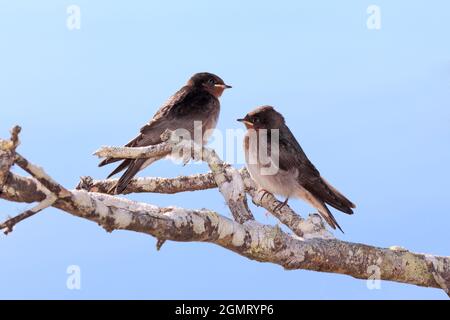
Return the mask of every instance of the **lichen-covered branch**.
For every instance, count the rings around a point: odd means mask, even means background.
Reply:
[[[379,248],[361,244],[346,242],[334,239],[304,239],[287,234],[277,227],[263,225],[255,221],[248,221],[243,224],[238,223],[210,210],[193,210],[174,207],[161,207],[132,201],[114,196],[80,190],[73,190],[70,197],[56,200],[53,206],[76,216],[96,222],[108,231],[121,229],[145,233],[155,237],[175,241],[200,241],[213,243],[253,260],[275,263],[287,269],[303,269],[344,274],[365,280],[372,276],[371,267],[378,266],[381,271],[381,279],[413,284],[426,287],[442,288],[450,283],[450,258],[413,253],[405,250]],[[0,198],[10,201],[23,202],[41,201],[44,196],[34,180],[12,174]],[[430,261],[433,261],[433,269],[430,271]],[[433,273],[438,274],[439,281]]]
[[[21,130],[20,126],[15,126],[11,131],[11,136],[9,140],[4,140],[0,139],[0,193],[2,188],[6,181],[9,173],[10,168],[14,165],[14,157],[15,151],[19,143],[19,139],[18,136]]]
[[[265,194],[257,189],[247,170],[243,167],[239,172],[244,182],[245,192],[250,195],[254,204],[264,208],[273,215],[297,235],[301,237],[310,238],[314,237],[327,238],[333,238],[333,236],[325,227],[322,219],[318,216],[313,219],[305,220],[296,213],[287,205],[279,209],[281,203],[272,194]],[[212,171],[207,173],[185,176],[181,176],[174,178],[149,177],[133,179],[130,184],[126,189],[124,193],[150,193],[171,194],[183,192],[204,190],[218,188]],[[115,184],[118,179],[94,180],[90,177],[82,177],[76,189],[94,192],[107,193]]]
[[[103,147],[96,151],[95,155],[102,157],[115,158],[122,158],[125,156],[128,158],[152,158],[161,155],[161,150],[165,150],[165,154],[169,154],[173,151],[188,150],[187,154],[194,159],[200,159],[207,163],[212,172],[213,177],[231,212],[236,221],[240,223],[250,220],[255,220],[248,207],[244,185],[242,178],[237,170],[228,164],[224,163],[217,155],[214,150],[206,147],[197,145],[194,141],[178,140],[170,131],[165,131],[161,137],[163,142],[157,145],[139,148],[120,147]]]
[[[160,143],[162,144],[147,146],[149,147],[120,147],[106,146],[102,147],[93,154],[101,158],[111,157],[116,158],[129,159],[146,158],[162,156],[170,153],[172,149],[171,145],[167,143]]]
[[[230,165],[223,162],[217,155],[214,150],[207,148],[203,148],[203,158],[208,164],[214,176],[217,185],[235,219],[239,223],[243,223],[250,220],[254,220],[253,214],[250,211],[247,202],[244,182],[238,170]]]
[[[245,195],[247,192],[255,205],[263,207],[271,213],[298,236],[329,238],[334,237],[326,229],[321,218],[310,219],[307,223],[287,205],[283,206],[273,195],[267,194],[263,197],[256,187],[245,168],[239,171],[222,161],[212,149],[196,145],[188,141],[179,142],[175,138],[171,140],[171,132],[167,131],[162,135],[163,144],[140,148],[134,148],[102,147],[93,154],[102,157],[118,158],[122,156],[130,158],[151,157],[159,155],[161,150],[168,151],[174,148],[192,150],[194,159],[201,159],[209,165],[211,172],[203,175],[180,177],[174,179],[160,178],[143,178],[133,179],[131,183],[127,188],[127,193],[136,192],[148,192],[171,193],[207,189],[217,187],[224,197],[236,221],[241,223],[254,219],[253,214],[249,210]],[[108,193],[115,180],[94,181],[85,176],[77,187],[86,190]]]
[[[211,172],[203,174],[198,174],[187,176],[181,176],[174,178],[152,177],[134,178],[123,192],[123,194],[138,193],[148,193],[173,194],[183,192],[204,190],[217,188],[217,185],[214,179],[214,176]],[[77,189],[101,193],[108,193],[109,190],[116,185],[118,179],[95,180],[88,176],[81,177],[79,184],[77,185]]]
[[[43,210],[53,205],[58,197],[49,192],[45,192],[47,197],[32,208],[16,216],[11,218],[0,224],[0,230],[4,230],[5,235],[12,232],[15,225],[24,220],[27,219]]]
[[[254,182],[251,178],[247,170],[245,168],[241,170],[241,175],[245,184],[246,190],[251,197],[254,204],[264,208],[268,211],[297,235],[304,238],[319,238],[330,239],[334,237],[326,228],[321,217],[317,215],[311,215],[309,220],[304,219],[292,210],[288,204],[281,206],[281,202],[276,199],[273,195],[262,190],[258,190]]]
[[[41,168],[31,163],[26,159],[20,155],[21,154],[16,153],[14,158],[14,162],[25,171],[31,175],[51,193],[57,197],[62,198],[70,196],[70,192],[65,188],[55,181]]]
[[[319,217],[312,215],[306,220],[300,218],[288,207],[276,213],[277,217],[302,237],[283,232],[279,227],[260,224],[253,219],[246,219],[242,222],[231,220],[211,210],[206,209],[198,210],[174,207],[160,207],[93,191],[103,191],[108,189],[110,182],[82,179],[78,190],[67,190],[52,179],[41,169],[31,164],[15,152],[14,145],[0,139],[0,172],[4,178],[1,185],[0,198],[9,201],[28,203],[39,202],[34,208],[0,225],[10,229],[12,221],[16,223],[49,206],[54,207],[71,214],[97,223],[109,232],[116,230],[128,230],[148,234],[158,239],[158,248],[165,240],[180,241],[199,241],[212,243],[256,261],[273,263],[288,269],[302,269],[348,275],[360,279],[367,279],[373,276],[373,267],[379,268],[381,279],[427,287],[440,288],[448,294],[450,285],[450,257],[437,256],[414,253],[400,247],[382,248],[338,240],[325,233]],[[192,191],[219,186],[226,199],[237,199],[231,188],[237,188],[239,196],[244,192],[249,193],[256,204],[272,210],[278,201],[270,195],[265,197],[257,190],[245,170],[238,171],[221,162],[213,152],[205,157],[211,169],[211,173],[174,179],[153,178],[133,180],[131,190],[141,190],[145,192],[160,192],[172,193],[184,191]],[[26,178],[13,173],[9,170],[15,162],[32,176]],[[244,210],[237,205],[234,210]],[[317,233],[315,237],[309,237],[311,233]],[[246,212],[240,214],[245,217]]]
[[[4,230],[5,235],[12,232],[14,226],[21,221],[26,219],[47,208],[54,204],[57,199],[71,196],[69,191],[53,180],[42,168],[35,166],[15,151],[19,143],[19,139],[18,136],[21,130],[20,126],[17,126],[12,129],[11,134],[10,145],[3,140],[0,140],[0,169],[1,176],[0,183],[1,191],[2,191],[8,178],[10,173],[9,171],[12,165],[16,164],[31,175],[36,181],[37,187],[43,192],[45,196],[43,200],[32,208],[0,224],[0,230]]]

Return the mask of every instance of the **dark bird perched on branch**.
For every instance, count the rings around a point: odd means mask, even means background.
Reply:
[[[326,181],[307,157],[287,125],[283,116],[270,106],[263,106],[254,110],[238,121],[243,122],[248,130],[244,139],[244,150],[247,167],[252,177],[262,190],[287,197],[284,206],[290,197],[301,198],[317,209],[321,215],[333,229],[337,227],[343,231],[326,205],[327,204],[347,214],[353,214],[354,204]],[[264,161],[263,157],[267,157],[268,161]],[[272,166],[276,170],[270,170]]]
[[[193,139],[194,135],[194,122],[200,122],[203,136],[203,142],[206,142],[208,138],[208,130],[215,128],[220,111],[220,105],[219,98],[225,89],[231,88],[231,86],[225,84],[221,78],[211,73],[197,73],[190,78],[186,85],[177,92],[158,110],[149,123],[142,127],[138,136],[125,145],[127,147],[143,147],[162,143],[161,136],[166,130],[171,130],[184,129],[188,131]],[[165,154],[158,158],[126,159],[108,158],[102,161],[98,166],[103,166],[115,162],[123,160],[121,164],[108,176],[108,178],[126,169],[125,173],[120,178],[115,188],[115,193],[119,194],[123,192],[131,180],[138,172],[154,162],[166,156]]]

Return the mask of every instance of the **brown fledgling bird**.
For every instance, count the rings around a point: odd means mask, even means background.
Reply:
[[[242,119],[237,120],[243,122],[248,130],[244,139],[244,150],[247,168],[251,176],[260,188],[268,192],[286,197],[285,201],[281,207],[287,204],[290,197],[301,198],[314,207],[333,229],[337,227],[342,230],[327,206],[327,204],[347,214],[353,214],[354,204],[326,181],[307,157],[287,125],[283,116],[270,106],[262,106],[249,113]],[[272,150],[272,140],[277,140],[271,129],[278,129],[278,152]],[[264,169],[273,164],[277,165],[276,172],[265,174]],[[268,148],[264,153],[270,161],[261,161],[260,148]],[[255,146],[251,146],[253,138]],[[273,161],[276,156],[279,161]]]
[[[215,128],[220,111],[220,105],[219,98],[225,90],[232,87],[224,83],[221,78],[216,75],[204,72],[206,73],[198,73],[192,76],[187,83],[164,104],[160,108],[149,122],[140,129],[140,134],[124,146],[129,147],[141,147],[159,144],[162,141],[160,136],[167,130],[185,129],[189,131],[193,140],[194,134],[194,121],[200,121],[203,134],[208,132],[207,130]],[[98,166],[103,166],[115,162],[123,160],[121,164],[108,176],[108,178],[126,169],[125,173],[121,177],[115,187],[109,191],[119,194],[123,192],[131,180],[138,172],[154,162],[166,156],[166,155],[157,158],[139,159],[126,159],[108,158],[102,161]],[[205,142],[208,138],[205,134],[202,141]]]

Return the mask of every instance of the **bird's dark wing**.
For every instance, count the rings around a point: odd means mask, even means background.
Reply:
[[[193,89],[190,87],[183,87],[162,106],[156,113],[150,122],[141,128],[140,135],[131,142],[135,146],[144,146],[161,143],[160,135],[166,130],[174,130],[182,128],[188,130],[192,135],[194,131],[194,121],[201,121],[206,124],[213,113],[218,113],[220,107],[220,103],[214,96],[203,90]]]
[[[138,136],[125,145],[128,147],[138,147],[154,145],[162,142],[161,135],[166,130],[174,130],[182,128],[186,129],[191,132],[191,137],[194,131],[194,121],[197,120],[207,123],[213,114],[218,114],[220,107],[219,100],[204,90],[199,90],[185,86],[172,96],[155,114],[148,124],[142,127]],[[143,168],[157,159],[105,159],[100,165],[111,163],[120,160],[124,160],[108,177],[127,169],[118,182],[116,188],[116,193],[121,193],[126,187],[133,177]]]
[[[161,142],[160,136],[164,131],[164,125],[165,119],[169,120],[171,117],[173,107],[181,104],[191,91],[189,87],[185,86],[168,99],[167,102],[162,105],[149,122],[140,129],[140,134],[128,142],[124,147],[135,147],[153,145]],[[107,158],[99,163],[99,167],[119,161],[124,160],[108,177],[108,178],[125,169],[132,161],[131,159]]]
[[[310,161],[299,144],[290,130],[287,126],[283,126],[280,130],[279,135],[279,165],[280,169],[285,170],[294,167],[299,170],[299,180],[303,187],[303,183],[314,184],[320,177],[320,173]]]
[[[172,124],[176,118],[176,109],[185,109],[179,106],[184,106],[188,104],[193,92],[190,87],[185,86],[178,91],[163,104],[154,115],[150,121],[140,129],[140,134],[134,139],[129,142],[126,146],[132,147],[152,145],[154,144],[161,143],[160,135],[167,129],[171,129]]]
[[[320,173],[307,157],[292,133],[288,127],[284,126],[280,131],[279,146],[280,146],[279,167],[284,170],[293,166],[295,166],[298,170],[298,183],[320,200],[343,212],[349,214],[353,213],[354,204],[345,197],[321,177]]]

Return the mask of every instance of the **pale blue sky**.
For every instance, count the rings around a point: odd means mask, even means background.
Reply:
[[[347,234],[338,236],[345,240],[381,246],[401,245],[414,251],[448,255],[450,160],[450,82],[449,1],[439,1],[213,1],[63,1],[0,1],[0,135],[5,138],[10,127],[17,123],[23,127],[21,153],[43,167],[65,186],[73,187],[83,174],[103,179],[111,168],[100,169],[91,153],[101,145],[126,143],[167,98],[195,72],[210,70],[235,87],[223,95],[219,129],[240,128],[235,120],[258,105],[271,104],[284,114],[288,123],[309,156],[324,176],[358,204],[355,216],[335,215]],[[368,290],[365,282],[345,276],[304,271],[285,271],[279,266],[254,262],[211,244],[169,242],[157,253],[154,238],[131,232],[106,232],[93,223],[50,209],[19,225],[10,236],[0,236],[0,298],[267,298],[271,299],[348,298],[446,298],[442,291],[384,282],[380,290]],[[161,205],[176,205],[194,208],[208,207],[230,216],[223,200],[216,190],[176,195],[134,195],[130,198]],[[181,167],[164,160],[147,169],[143,175],[168,176],[206,171],[206,167],[197,165]],[[66,27],[66,7],[75,3],[81,7],[81,30],[69,31]],[[66,267],[80,265],[82,290],[67,290],[66,285]],[[371,4],[380,5],[382,29],[378,31],[368,30],[366,9]],[[26,205],[0,201],[0,219],[19,213]],[[276,223],[258,207],[253,212],[262,223]],[[313,211],[299,200],[290,203],[299,212],[306,214]]]

